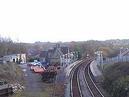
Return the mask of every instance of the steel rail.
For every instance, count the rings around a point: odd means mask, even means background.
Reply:
[[[77,82],[80,95],[80,97],[83,97],[83,94],[82,93],[80,84],[79,79],[79,69],[77,72]]]
[[[85,81],[90,92],[92,96],[93,97],[105,97],[99,89],[92,78],[91,74],[92,72],[90,70],[90,64],[86,66],[85,69]],[[92,84],[92,85],[91,86],[91,84]]]
[[[72,68],[70,75],[71,75],[70,80],[70,96],[73,97],[74,97],[74,95],[73,90],[74,92],[73,87],[75,87],[74,90],[75,88],[78,89],[78,95],[81,97],[83,96],[80,96],[81,91],[79,87],[80,86],[78,77],[77,76],[78,70],[80,66],[84,61],[81,62],[77,64],[77,65]],[[78,85],[75,85],[78,87],[73,86],[73,82]],[[77,82],[74,82],[75,81]]]
[[[70,95],[71,97],[75,97],[75,95],[76,94],[77,94],[76,97],[82,97],[83,97],[83,96],[80,84],[79,77],[79,70],[81,66],[85,66],[84,62],[85,63],[88,63],[86,65],[90,64],[91,63],[91,59],[87,60],[81,62],[77,65],[74,67],[73,66],[73,70],[71,72],[70,87]],[[74,95],[74,91],[76,91],[76,93]],[[78,94],[77,92],[78,90]],[[84,76],[85,78],[85,75]],[[76,82],[75,83],[75,81],[76,81]],[[74,83],[74,84],[73,85],[73,83]],[[75,88],[75,86],[76,86],[76,87]],[[74,90],[75,89],[77,90]],[[78,95],[79,96],[77,96],[77,95]]]

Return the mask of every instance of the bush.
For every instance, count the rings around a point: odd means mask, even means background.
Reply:
[[[129,91],[129,87],[128,89],[129,85],[129,64],[128,62],[125,62],[121,63],[117,63],[112,65],[108,67],[104,70],[104,77],[103,88],[107,90],[111,95],[113,97],[128,97],[127,95]]]
[[[23,81],[22,83],[23,79],[23,73],[21,69],[18,64],[13,63],[10,63],[6,64],[0,65],[0,80],[7,81],[9,83],[14,83],[19,81],[19,83],[20,81],[22,85]]]
[[[122,77],[112,83],[112,87],[113,85],[111,95],[114,97],[125,97],[129,96],[127,95],[129,91],[129,76],[125,76],[127,77]]]

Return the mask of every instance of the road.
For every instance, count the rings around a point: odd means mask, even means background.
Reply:
[[[30,71],[30,68],[25,65],[21,67],[23,67],[23,69],[24,73],[25,71],[25,83],[26,91],[29,92],[39,92],[43,91],[44,87],[45,88],[43,83],[41,79],[41,75],[33,72],[34,71]]]
[[[51,94],[52,90],[51,92],[50,89],[52,86],[52,84],[48,83],[43,83],[43,81],[41,79],[41,75],[37,73],[35,73],[29,69],[31,68],[29,67],[25,64],[24,65],[20,65],[23,71],[24,71],[24,74],[25,78],[24,76],[25,84],[25,90],[22,95],[22,96],[19,97],[51,97],[52,93]],[[14,95],[13,97],[15,97]]]

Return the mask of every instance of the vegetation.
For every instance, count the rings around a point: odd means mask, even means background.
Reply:
[[[108,67],[104,70],[104,78],[103,87],[106,91],[110,93],[112,97],[129,97],[129,64],[128,62],[125,62],[121,63],[116,63]]]
[[[94,56],[94,52],[100,50],[104,51],[103,52],[104,57],[111,57],[116,56],[119,52],[120,47],[128,47],[129,42],[128,42],[129,40],[111,40],[101,41],[89,40],[89,41],[73,42],[75,41],[69,42],[60,42],[58,43],[62,45],[60,46],[67,46],[69,47],[71,51],[76,51],[81,52],[79,53],[83,56],[81,57],[86,57],[87,53],[88,54],[92,56]],[[33,54],[35,58],[37,52],[38,55],[42,50],[47,50],[47,49],[52,47],[57,43],[45,42],[36,42],[31,44],[29,43],[19,43],[13,42],[10,38],[6,38],[0,37],[0,56],[9,55],[7,54],[23,53],[28,53],[29,49],[31,51],[35,50],[33,51],[36,53],[32,54],[31,53],[31,57]],[[28,57],[32,58],[29,56],[28,56]]]
[[[117,47],[110,43],[111,42],[107,43],[106,41],[97,41],[89,40],[91,41],[77,42],[72,42],[68,44],[71,50],[72,49],[74,51],[79,51],[83,58],[85,58],[87,55],[88,53],[90,56],[94,56],[95,54],[93,53],[100,50],[103,51],[103,56],[106,57],[111,57],[116,56],[119,52],[119,46]]]
[[[78,51],[79,55],[79,59],[80,57],[84,58],[87,57],[87,54],[94,57],[95,56],[94,52],[102,50],[104,58],[108,57],[112,57],[116,56],[119,52],[120,47],[129,47],[129,40],[115,40],[99,41],[89,40],[91,41],[85,41],[77,42],[71,41],[73,42],[60,42],[58,43],[62,46],[68,46],[70,49],[70,51]],[[104,75],[103,88],[105,89],[110,93],[112,97],[129,97],[129,63],[116,63],[116,64],[106,67],[106,69],[104,71]],[[37,42],[32,44],[26,43],[19,43],[13,42],[10,38],[6,38],[0,37],[0,57],[4,56],[4,55],[20,53],[26,53],[28,54],[27,59],[28,57],[28,61],[32,61],[39,58],[40,51],[49,49],[49,48],[53,47],[56,43],[46,42]],[[18,82],[18,83],[22,84],[24,80],[23,73],[19,66],[18,65],[13,63],[9,63],[9,64],[0,65],[0,79],[4,81],[6,81],[10,83],[14,83]],[[35,93],[22,91],[25,93],[20,92],[12,96],[17,97],[35,97],[32,95],[38,95],[38,97],[50,97],[53,93],[53,86],[48,86],[48,88],[46,88],[44,92]],[[54,90],[54,95],[57,96],[63,97],[64,89],[63,85],[58,85],[55,85],[54,89],[56,88],[55,92]]]
[[[23,84],[23,73],[21,69],[17,64],[13,63],[10,63],[6,64],[0,64],[0,80],[3,81],[7,81],[9,83],[17,83],[17,82],[21,84]]]
[[[26,45],[23,43],[17,43],[13,42],[10,38],[6,38],[0,37],[0,56],[2,56],[10,54],[23,53],[27,52],[26,51]]]

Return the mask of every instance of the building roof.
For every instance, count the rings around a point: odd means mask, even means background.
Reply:
[[[69,48],[67,47],[62,47],[60,48],[62,53],[65,54],[67,54],[69,52]]]
[[[55,45],[57,46],[50,49],[47,51],[41,51],[40,53],[40,57],[44,57],[53,58],[57,56],[57,55],[60,56],[64,54],[67,54],[69,52],[69,48],[67,47],[60,47],[59,45]],[[55,55],[55,53],[56,53],[56,54]]]
[[[48,53],[48,51],[41,51],[40,53],[40,57],[47,57]]]
[[[52,58],[56,50],[54,47],[53,49],[49,49],[48,52],[48,58]]]

